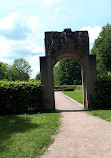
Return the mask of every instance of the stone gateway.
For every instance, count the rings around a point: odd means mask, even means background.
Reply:
[[[43,99],[44,109],[50,110],[54,110],[55,108],[54,89],[53,67],[59,60],[67,58],[73,59],[81,65],[82,73],[83,94],[83,100],[84,108],[87,109],[91,109],[91,100],[94,93],[95,88],[96,72],[96,55],[90,55],[89,52],[89,39],[88,32],[86,31],[78,31],[72,32],[71,29],[66,29],[62,32],[45,32],[45,55],[44,57],[40,57],[40,67],[41,77],[41,81],[43,88]]]

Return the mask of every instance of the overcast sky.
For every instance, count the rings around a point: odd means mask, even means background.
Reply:
[[[40,70],[39,65],[39,56],[45,55],[44,48],[44,31],[62,31],[66,28],[70,28],[74,31],[84,30],[88,30],[90,39],[90,49],[92,48],[94,41],[97,37],[102,27],[108,23],[111,23],[111,0],[96,0],[90,1],[92,0],[0,0],[0,61],[10,64],[13,64],[14,59],[23,58],[27,60],[31,66],[33,71],[31,77],[33,79]]]

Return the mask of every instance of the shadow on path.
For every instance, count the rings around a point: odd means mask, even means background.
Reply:
[[[61,113],[64,112],[85,112],[87,110],[83,110],[82,109],[78,110],[56,110],[56,111]]]

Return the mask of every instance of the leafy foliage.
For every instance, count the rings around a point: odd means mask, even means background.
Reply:
[[[98,74],[108,73],[106,72],[110,71],[111,73],[111,24],[107,24],[107,25],[103,27],[101,32],[100,33],[98,37],[95,41],[94,45],[91,51],[92,54],[96,54],[97,62],[97,70]]]
[[[40,81],[40,72],[36,75],[35,79],[38,81]]]
[[[10,65],[0,62],[0,80],[7,79],[9,81],[14,81],[18,80],[23,81],[28,81],[30,77],[31,69],[30,65],[29,64],[25,59],[21,58],[22,59],[18,59],[14,60],[14,64],[12,65]]]
[[[0,80],[5,79],[8,66],[7,65],[7,64],[0,62]]]
[[[42,110],[43,109],[42,104],[42,89],[40,85],[39,85],[37,81],[33,82],[25,82],[15,81],[17,82],[11,81],[12,82],[4,81],[0,81],[0,115],[17,114],[25,113],[30,112],[38,112]]]
[[[25,59],[21,58],[20,59],[16,59],[14,62],[14,65],[13,66],[17,73],[17,78],[18,76],[19,80],[23,81],[24,79],[26,81],[31,77],[29,76],[31,72],[31,67],[27,61]]]
[[[93,109],[111,109],[111,76],[109,72],[106,76],[106,74],[100,75],[98,77],[96,83],[95,94],[92,100]]]
[[[77,84],[81,84],[82,80],[81,82],[81,68],[79,64],[73,60],[71,59],[64,59],[60,61],[58,65],[58,67],[57,65],[54,69],[54,76],[55,84],[60,85],[68,85]]]
[[[96,54],[97,62],[97,69],[98,77],[96,83],[95,95],[94,96],[92,101],[93,109],[111,109],[111,76],[111,24],[107,24],[107,25],[103,27],[101,32],[100,33],[98,37],[95,41],[94,45],[91,51],[92,54]]]

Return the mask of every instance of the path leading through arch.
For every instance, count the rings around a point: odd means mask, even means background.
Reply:
[[[59,109],[61,113],[62,117],[61,118],[61,125],[59,130],[59,134],[55,135],[55,140],[53,144],[49,147],[47,152],[41,157],[44,158],[111,158],[111,122],[106,121],[96,117],[90,115],[86,112],[82,110],[82,108],[70,100],[65,97],[62,93],[56,91],[55,95],[56,105],[56,109]]]

